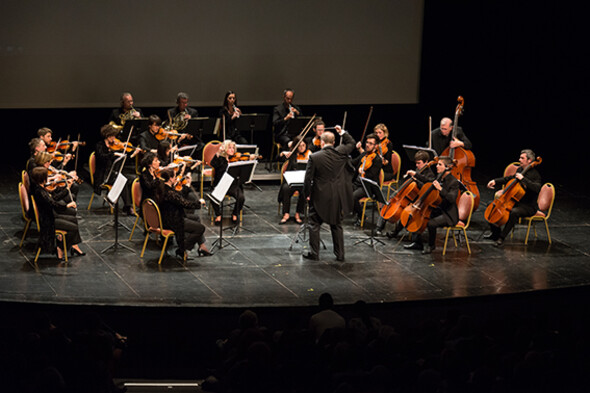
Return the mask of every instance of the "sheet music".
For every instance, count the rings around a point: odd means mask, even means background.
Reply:
[[[211,199],[219,205],[227,193],[233,182],[234,178],[226,171],[213,191],[210,195],[213,198]]]
[[[127,181],[127,178],[120,173],[119,173],[111,189],[107,195],[107,198],[110,203],[115,204],[121,193]]]
[[[296,184],[296,185],[300,184],[304,184],[304,180],[306,171],[304,170],[298,170],[294,171],[285,171],[283,175],[284,179],[289,185]]]

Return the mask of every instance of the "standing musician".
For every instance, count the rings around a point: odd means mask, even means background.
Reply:
[[[428,230],[428,245],[425,246],[422,252],[424,254],[428,254],[435,250],[436,234],[437,227],[452,226],[458,222],[458,210],[456,202],[459,194],[459,182],[451,173],[453,165],[452,158],[445,156],[441,156],[436,166],[437,178],[433,183],[434,188],[440,192],[441,203],[437,207],[432,210],[427,226]],[[420,241],[420,236],[417,236],[416,241]]]
[[[283,91],[283,102],[280,104],[274,107],[273,112],[272,124],[273,124],[275,138],[275,142],[280,144],[284,150],[288,150],[288,144],[290,140],[288,133],[288,127],[290,120],[302,115],[301,109],[297,106],[293,104],[294,92],[292,89],[288,88]]]
[[[393,179],[394,175],[393,168],[391,164],[391,159],[393,151],[393,145],[389,139],[389,132],[387,127],[382,123],[378,123],[374,128],[374,133],[378,138],[378,143],[376,146],[376,150],[378,154],[381,158],[383,167],[384,175],[384,181],[388,181]]]
[[[114,151],[112,148],[116,143],[116,137],[120,131],[111,124],[107,124],[102,127],[100,132],[103,139],[97,143],[95,151],[96,163],[96,169],[94,177],[94,191],[97,195],[101,194],[103,184],[114,184],[116,171],[113,169],[110,178],[106,178],[110,171],[117,157],[121,157],[125,152]],[[123,189],[121,196],[124,203],[123,212],[129,215],[133,215],[131,204],[130,182],[128,181]],[[140,149],[136,149],[134,154],[138,153]]]
[[[76,202],[56,201],[45,188],[47,180],[47,169],[43,167],[36,167],[31,172],[31,182],[32,194],[38,207],[40,230],[38,244],[43,252],[56,252],[58,260],[65,261],[64,253],[69,250],[62,250],[58,245],[56,248],[56,242],[55,229],[67,231],[66,238],[66,244],[71,246],[70,251],[72,255],[77,255],[82,256],[86,254],[79,247],[81,240],[76,215],[59,214],[69,208],[76,209]]]
[[[332,132],[324,132],[322,136],[322,149],[310,156],[307,166],[304,184],[304,195],[310,201],[309,210],[309,228],[311,252],[303,255],[304,259],[319,260],[320,236],[320,229],[323,222],[329,223],[331,229],[334,251],[337,261],[343,262],[345,257],[342,223],[343,214],[347,214],[351,211],[353,203],[352,192],[352,169],[350,163],[349,154],[355,149],[355,141],[347,132],[336,126],[336,130],[341,136],[342,143],[338,146],[334,147],[335,137]]]
[[[325,123],[321,120],[316,120],[313,126],[314,136],[312,137],[306,138],[306,143],[312,153],[321,150],[321,136],[325,130]]]
[[[126,120],[137,119],[143,117],[141,109],[133,107],[133,96],[128,92],[123,92],[120,99],[121,104],[120,107],[113,110],[109,118],[109,124],[119,128],[120,129],[124,124]]]
[[[189,95],[184,92],[178,92],[176,100],[176,107],[171,108],[167,110],[168,124],[171,128],[179,131],[185,128],[189,119],[193,118],[198,117],[198,113],[197,109],[188,106]]]
[[[188,251],[192,250],[195,244],[199,244],[198,252],[200,256],[211,256],[212,254],[205,245],[205,236],[204,238],[205,227],[200,221],[198,217],[193,215],[188,217],[185,213],[185,209],[199,209],[206,203],[203,199],[196,201],[191,201],[183,197],[181,193],[175,190],[176,177],[171,169],[161,171],[160,176],[165,185],[162,197],[159,203],[162,215],[163,226],[174,231],[178,248],[175,254],[180,258],[186,260]]]
[[[225,140],[221,145],[218,151],[211,161],[210,164],[214,171],[214,176],[213,187],[217,186],[222,177],[227,170],[229,162],[236,155],[236,143],[230,140]],[[242,209],[245,202],[245,198],[242,185],[239,184],[235,178],[227,193],[229,195],[235,198],[236,202],[235,202],[232,214],[232,222],[237,223],[240,212]],[[218,225],[221,220],[221,214],[220,205],[213,203],[213,206],[215,214],[215,224]],[[252,155],[249,159],[256,159],[256,155]]]
[[[503,229],[496,225],[490,224],[491,234],[483,237],[495,241],[497,246],[501,246],[508,235],[520,217],[526,217],[534,215],[537,210],[537,201],[540,190],[542,186],[541,176],[535,167],[528,168],[535,159],[535,153],[530,149],[525,149],[520,152],[519,161],[520,165],[515,175],[513,176],[497,178],[489,181],[487,186],[492,189],[496,186],[502,186],[514,178],[520,181],[520,185],[524,188],[525,192],[524,196],[515,204],[510,212],[508,220]]]
[[[223,104],[219,112],[219,116],[223,119],[225,119],[221,126],[225,126],[225,139],[230,139],[239,144],[247,144],[248,142],[246,138],[242,136],[236,126],[236,120],[241,116],[242,112],[237,106],[237,102],[236,93],[230,90],[225,93]]]
[[[301,214],[304,214],[305,204],[305,199],[303,196],[303,186],[290,185],[285,181],[283,181],[280,188],[278,196],[278,202],[282,202],[283,209],[282,207],[283,216],[279,224],[282,225],[288,223],[290,216],[290,211],[291,197],[297,190],[300,195],[296,206],[295,221],[298,224],[302,224]],[[288,163],[285,172],[297,170],[300,165],[306,165],[312,152],[307,147],[306,140],[301,140],[301,136],[297,136],[292,142],[297,145],[297,149],[296,153],[291,154],[288,152],[285,154],[288,158]]]
[[[453,138],[452,134],[453,126],[453,122],[449,117],[444,117],[440,123],[440,127],[432,131],[432,147],[439,156],[447,147],[454,148],[462,147],[468,150],[472,150],[472,144],[465,134],[460,126],[457,127],[456,132],[456,138]]]
[[[353,183],[353,193],[354,207],[353,211],[356,215],[356,219],[355,226],[360,226],[361,222],[361,217],[362,211],[360,203],[360,199],[367,196],[361,182],[360,177],[369,179],[379,183],[379,178],[382,167],[382,160],[377,151],[377,144],[379,140],[376,134],[371,134],[367,135],[365,142],[365,149],[362,148],[361,142],[358,142],[356,146],[361,153],[357,158],[353,159],[352,163],[356,170],[357,175]]]

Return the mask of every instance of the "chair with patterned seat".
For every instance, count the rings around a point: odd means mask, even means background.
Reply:
[[[57,230],[56,228],[55,232],[56,236],[61,236],[62,240],[62,246],[65,262],[68,262],[68,256],[66,240],[67,231],[63,230]],[[31,196],[31,203],[33,207],[34,216],[38,232],[40,233],[41,229],[39,219],[39,215],[37,205],[33,196]],[[34,260],[35,264],[37,262],[42,249],[40,245],[37,249],[36,255]]]
[[[134,216],[136,217],[129,239],[131,242],[134,232],[135,228],[136,228],[140,218],[140,212],[142,196],[142,191],[140,182],[138,177],[133,182],[131,187],[132,205],[132,211]]]
[[[548,225],[548,221],[550,217],[555,199],[556,194],[554,185],[551,183],[545,183],[541,189],[537,200],[538,210],[533,216],[528,217],[524,217],[520,220],[522,221],[528,222],[525,240],[525,245],[528,244],[529,233],[532,225],[536,239],[537,235],[536,229],[534,224],[540,221],[544,222],[549,244],[553,243],[552,242]]]
[[[383,187],[387,187],[387,191],[386,200],[389,200],[390,193],[392,188],[396,188],[399,183],[400,172],[401,166],[401,158],[397,152],[393,151],[392,152],[390,165],[391,165],[393,169],[393,179],[383,182]]]
[[[151,233],[161,236],[165,239],[158,262],[158,264],[161,264],[169,238],[175,235],[174,231],[163,228],[162,220],[160,210],[155,201],[149,198],[143,201],[142,208],[143,217],[146,230],[146,235],[140,257],[143,258],[149,237]]]
[[[28,191],[24,184],[21,182],[18,187],[19,189],[19,196],[22,214],[25,222],[25,226],[23,230],[23,234],[21,240],[19,244],[19,248],[21,248],[28,232],[30,225],[32,221],[29,202],[29,198]]]

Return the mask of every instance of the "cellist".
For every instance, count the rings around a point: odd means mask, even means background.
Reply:
[[[441,155],[446,148],[456,148],[461,147],[467,150],[472,150],[472,144],[459,125],[455,131],[455,137],[453,137],[452,133],[454,125],[452,120],[445,116],[440,123],[440,127],[433,130],[431,134],[432,138],[432,143],[431,147],[436,151],[437,155]]]
[[[525,149],[520,152],[519,161],[520,165],[515,175],[513,176],[497,178],[488,182],[487,186],[492,189],[496,186],[500,186],[504,185],[514,178],[518,180],[525,191],[524,196],[515,204],[510,212],[508,220],[503,229],[496,225],[490,223],[491,233],[483,237],[492,240],[496,242],[496,246],[501,246],[504,240],[521,217],[533,216],[537,210],[537,200],[542,185],[541,176],[535,167],[529,167],[535,160],[535,153],[530,149]]]
[[[360,222],[362,211],[360,203],[360,199],[367,196],[359,178],[361,177],[369,179],[379,183],[379,178],[382,167],[382,159],[377,153],[377,145],[380,137],[373,133],[367,136],[365,142],[365,149],[362,148],[361,142],[358,142],[356,146],[361,154],[351,161],[354,167],[355,167],[357,176],[353,181],[353,194],[354,206],[353,211],[356,215],[356,219],[355,226],[360,226]]]

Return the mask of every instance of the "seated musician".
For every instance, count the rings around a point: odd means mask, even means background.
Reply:
[[[306,143],[312,153],[321,150],[321,136],[325,129],[325,123],[321,120],[316,120],[313,126],[314,136],[306,138]]]
[[[226,140],[221,145],[218,151],[211,161],[210,164],[214,171],[214,176],[213,187],[218,186],[217,185],[228,168],[228,164],[232,161],[236,153],[236,143],[230,140]],[[244,193],[242,185],[238,185],[237,179],[234,180],[227,193],[227,195],[234,197],[236,201],[232,213],[232,222],[237,224],[240,211],[242,210],[245,200]],[[218,225],[221,220],[221,213],[220,206],[214,203],[213,204],[215,215],[215,224]],[[250,159],[256,159],[256,156],[252,155]]]
[[[148,119],[148,129],[140,134],[138,140],[138,147],[144,152],[148,152],[157,153],[157,149],[161,140],[165,138],[163,136],[159,139],[156,137],[159,133],[161,127],[162,121],[159,116],[155,115],[150,115]]]
[[[394,178],[393,168],[391,164],[391,159],[393,151],[393,145],[389,139],[389,132],[387,127],[382,123],[378,123],[374,128],[374,134],[379,138],[376,148],[378,155],[382,158],[382,162],[384,174],[384,181],[388,181]]]
[[[186,259],[188,251],[192,250],[195,244],[199,244],[198,252],[200,256],[208,256],[212,255],[205,245],[205,236],[204,238],[205,227],[200,221],[198,217],[193,215],[188,217],[185,213],[185,209],[199,209],[206,202],[203,200],[195,201],[191,201],[183,197],[181,193],[175,190],[175,185],[177,180],[173,170],[168,169],[160,172],[160,176],[165,185],[162,197],[158,203],[161,210],[163,227],[174,231],[176,240],[178,247],[176,254],[179,258]]]
[[[242,113],[240,109],[237,106],[237,102],[236,93],[230,90],[226,92],[222,107],[220,108],[219,115],[222,119],[225,119],[221,127],[225,126],[225,139],[230,139],[239,144],[246,144],[248,143],[247,139],[242,136],[236,126],[236,121]]]
[[[120,168],[122,161],[115,162],[116,158],[123,156],[125,152],[112,150],[116,145],[116,137],[120,131],[110,124],[102,126],[100,133],[103,139],[97,143],[95,151],[96,167],[94,178],[94,192],[99,196],[102,190],[101,186],[105,184],[112,185],[116,179],[116,175]],[[123,212],[129,215],[133,215],[131,204],[130,182],[128,180],[121,194],[124,205]],[[132,156],[138,153],[140,149],[136,149]]]
[[[468,150],[472,150],[472,145],[470,141],[464,133],[461,127],[458,126],[456,130],[456,137],[454,138],[452,134],[453,127],[453,123],[451,119],[447,117],[441,119],[440,127],[432,131],[432,147],[436,152],[440,156],[447,147],[454,148],[462,147]]]
[[[31,170],[31,193],[34,198],[38,208],[40,229],[38,244],[43,252],[51,253],[56,252],[58,260],[62,261],[65,260],[64,253],[68,251],[61,248],[61,242],[56,247],[56,239],[55,230],[62,230],[67,231],[66,240],[66,245],[71,247],[70,251],[72,255],[77,255],[82,256],[86,254],[78,247],[81,242],[77,219],[75,215],[59,214],[69,208],[74,209],[77,207],[75,202],[56,201],[46,189],[47,177],[48,170],[43,167],[37,167]]]
[[[166,124],[171,128],[179,131],[186,127],[187,122],[189,119],[198,117],[198,113],[197,109],[188,106],[189,95],[184,92],[178,92],[176,100],[176,106],[167,110],[167,114],[168,118]]]
[[[361,153],[357,158],[353,159],[352,163],[356,170],[357,175],[353,183],[353,194],[354,206],[353,211],[356,215],[356,219],[355,226],[360,226],[361,221],[362,209],[360,203],[360,199],[367,196],[361,182],[360,177],[369,179],[379,183],[379,178],[382,167],[382,162],[381,158],[377,153],[377,148],[378,137],[374,134],[370,134],[366,137],[365,144],[365,149],[362,148],[361,142],[358,142],[356,146]]]
[[[125,92],[121,94],[120,103],[121,103],[120,107],[113,110],[109,118],[109,123],[117,128],[121,129],[124,125],[125,121],[128,120],[137,119],[143,117],[141,109],[133,107],[134,102],[133,97],[130,92]]]
[[[301,109],[297,106],[293,104],[294,92],[293,90],[288,88],[283,91],[283,102],[273,108],[273,114],[272,121],[275,138],[275,142],[280,144],[283,150],[288,150],[288,144],[291,139],[288,133],[288,126],[291,120],[302,115]]]
[[[305,199],[302,195],[303,185],[290,185],[285,181],[283,179],[278,196],[278,202],[282,202],[282,208],[283,216],[279,224],[281,225],[287,223],[290,217],[290,204],[292,195],[298,190],[299,194],[294,221],[299,224],[303,223],[301,216],[304,212],[305,206]],[[285,171],[305,170],[305,167],[309,159],[311,152],[307,147],[306,140],[301,140],[301,137],[297,136],[293,141],[293,145],[297,145],[297,151],[292,154],[288,152],[284,155],[288,156],[288,163]]]
[[[156,201],[160,199],[162,194],[162,186],[161,179],[158,177],[160,172],[160,166],[161,162],[157,156],[153,153],[149,152],[143,158],[141,162],[142,171],[139,180],[142,192],[142,197],[141,204],[146,199],[152,199]]]
[[[33,169],[36,165],[35,160],[35,156],[40,152],[46,152],[46,146],[43,140],[37,137],[30,140],[28,144],[30,151],[31,155],[27,162],[24,169],[28,172]]]
[[[419,190],[426,182],[432,182],[435,177],[432,171],[428,165],[429,158],[429,154],[424,151],[420,150],[415,153],[414,158],[416,169],[407,171],[404,177],[411,177],[416,183]],[[396,238],[401,230],[404,228],[401,222],[397,221],[394,226],[393,230],[385,234],[389,238]],[[386,221],[380,216],[378,221],[377,228],[378,231],[382,231],[385,225]],[[421,243],[414,243],[407,246],[407,248],[412,249],[415,247],[422,249]]]
[[[43,167],[48,169],[48,183],[51,183],[51,187],[46,187],[55,201],[64,201],[67,203],[74,201],[76,201],[79,190],[79,185],[76,183],[77,177],[74,172],[69,173],[65,171],[56,169],[50,165],[52,165],[53,155],[46,152],[40,152],[34,156],[35,167]],[[71,209],[66,213],[76,215],[75,209]],[[29,172],[29,178],[31,175],[32,168]]]
[[[71,142],[71,145],[67,144],[65,149],[60,148],[58,149],[56,147],[56,141],[53,141],[52,130],[46,127],[38,129],[37,133],[38,137],[44,141],[47,148],[50,152],[56,152],[59,150],[63,150],[66,151],[68,156],[66,162],[70,159],[71,155],[74,154],[78,147],[79,142],[75,141]],[[49,148],[52,147],[52,149]]]
[[[488,182],[488,188],[493,188],[504,185],[510,180],[515,178],[520,181],[520,185],[524,188],[525,192],[524,196],[515,204],[510,212],[508,220],[503,229],[496,225],[490,224],[491,234],[483,237],[495,241],[497,246],[501,246],[508,235],[520,217],[526,217],[534,215],[537,210],[537,201],[540,190],[542,186],[541,176],[535,167],[529,167],[536,157],[533,151],[529,149],[525,149],[520,152],[519,161],[520,165],[517,170],[516,174],[513,176],[497,178]]]

